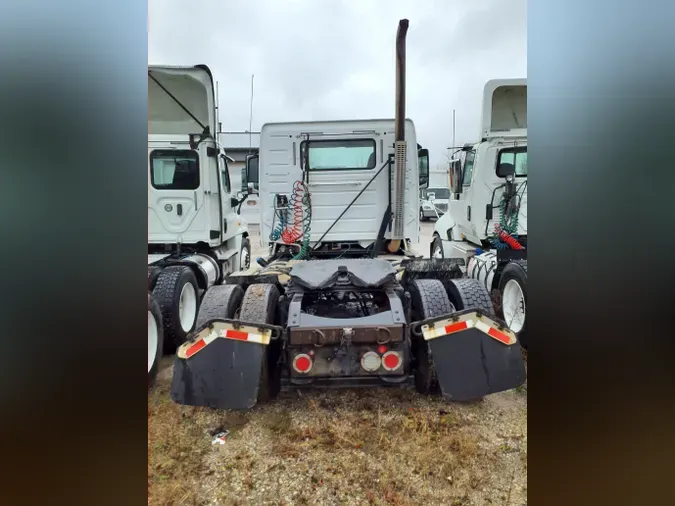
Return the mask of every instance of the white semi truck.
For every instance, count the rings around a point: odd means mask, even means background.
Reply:
[[[496,305],[510,329],[515,332],[524,348],[528,346],[526,326],[527,286],[527,88],[526,79],[497,79],[486,82],[484,93],[480,141],[465,145],[462,151],[462,161],[451,164],[450,174],[452,195],[447,213],[436,222],[430,250],[431,257],[441,259],[455,259],[466,276],[477,280],[490,292]]]
[[[428,152],[417,144],[413,121],[405,119],[405,38],[409,21],[401,20],[396,38],[397,86],[395,119],[267,124],[263,127],[259,158],[251,157],[244,187],[259,188],[262,205],[261,234],[269,253],[248,269],[226,276],[226,284],[202,301],[197,326],[176,353],[170,398],[179,404],[243,410],[270,399],[283,389],[371,386],[400,387],[413,384],[420,394],[442,393],[448,400],[470,400],[513,388],[525,381],[525,367],[517,338],[495,314],[488,291],[478,280],[465,278],[454,260],[424,259],[409,248],[419,235],[418,190],[429,183]]]
[[[187,67],[148,66],[148,92],[149,112],[148,135],[148,367],[149,386],[153,382],[161,355],[181,345],[195,325],[201,301],[219,289],[227,275],[250,265],[250,243],[246,222],[235,212],[241,201],[236,198],[231,184],[226,155],[213,136],[216,131],[216,109],[212,74],[205,65]]]

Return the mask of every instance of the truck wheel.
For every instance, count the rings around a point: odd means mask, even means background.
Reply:
[[[148,288],[151,292],[153,290],[156,283],[158,277],[162,270],[162,268],[158,266],[148,266]]]
[[[275,323],[278,299],[280,295],[276,286],[272,284],[254,284],[249,286],[244,295],[239,318],[242,321],[254,323],[258,322],[271,324]],[[257,403],[261,404],[276,397],[280,389],[281,369],[278,365],[278,361],[280,349],[280,340],[272,341],[266,346],[263,357],[258,389]]]
[[[470,278],[463,278],[459,279],[451,279],[447,286],[447,293],[450,300],[458,311],[466,309],[476,309],[481,311],[487,316],[495,316],[495,313],[490,294],[482,283],[476,279]]]
[[[195,328],[199,328],[207,322],[217,318],[232,319],[240,308],[244,294],[243,289],[238,285],[217,285],[208,289],[201,302],[195,325]]]
[[[161,310],[166,340],[165,347],[173,351],[186,341],[187,334],[193,329],[196,320],[199,304],[197,280],[194,273],[189,267],[182,265],[174,265],[165,268],[160,274],[153,290],[153,295],[157,300]]]
[[[431,245],[430,258],[442,259],[444,258],[443,247],[442,241],[440,237],[435,235],[433,241]]]
[[[527,261],[517,260],[508,263],[502,272],[499,283],[499,291],[501,295],[502,309],[505,322],[512,331],[517,334],[519,340],[522,348],[527,349],[526,319],[527,293]]]
[[[454,312],[455,308],[449,299],[446,291],[441,281],[434,279],[418,279],[411,282],[410,289],[413,321],[417,321]],[[426,395],[439,392],[439,387],[436,377],[435,370],[428,343],[420,336],[413,336],[412,343],[412,353],[416,363],[414,374],[415,387],[418,392]]]
[[[242,238],[242,245],[239,258],[240,262],[239,270],[247,270],[250,268],[251,250],[250,241],[248,237]]]
[[[150,292],[148,292],[148,389],[150,390],[154,385],[160,361],[163,351],[163,335],[162,320],[159,305]]]

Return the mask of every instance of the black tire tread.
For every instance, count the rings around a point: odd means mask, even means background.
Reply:
[[[280,294],[276,286],[272,284],[254,284],[249,286],[245,293],[241,306],[239,320],[252,323],[259,322],[263,323],[274,324],[276,315],[277,305]],[[270,343],[266,348],[263,358],[259,383],[257,403],[261,404],[275,397],[279,389],[277,384],[271,385],[269,376],[270,374],[270,360],[274,355],[269,352],[274,343]],[[277,380],[277,374],[274,374],[274,379]]]
[[[153,290],[156,283],[157,279],[162,271],[162,268],[158,266],[148,266],[148,288],[151,292]]]
[[[421,303],[419,318],[423,319],[446,314],[455,310],[441,281],[436,279],[416,279],[410,284],[414,302],[416,293],[418,295],[417,300],[418,304]]]
[[[470,278],[451,279],[448,288],[448,295],[451,301],[457,310],[471,309],[475,309],[479,310],[488,316],[496,316],[490,294],[482,283],[476,279]]]
[[[250,240],[247,236],[242,239],[242,244],[240,252],[239,265],[239,269],[237,270],[246,270],[250,268],[251,260],[251,247]],[[246,247],[248,247],[248,250],[249,266],[245,268],[241,266],[241,251]]]
[[[442,243],[442,239],[438,235],[434,235],[433,240],[430,247],[430,258],[433,258],[433,255],[435,248],[436,243],[439,242],[440,244],[442,257],[445,258],[444,256]]]
[[[208,289],[201,302],[195,324],[195,328],[198,328],[208,321],[217,318],[232,319],[241,305],[242,300],[244,296],[244,290],[238,285],[216,285]]]
[[[159,305],[150,292],[148,292],[148,311],[150,311],[157,320],[158,334],[158,342],[156,360],[153,366],[149,372],[148,385],[149,390],[153,388],[154,386],[159,367],[159,363],[163,355],[163,329],[161,313]]]
[[[413,320],[421,320],[454,312],[454,308],[441,281],[436,279],[416,279],[410,285],[411,300],[413,309]],[[425,395],[438,393],[439,387],[429,346],[427,342],[420,338],[416,338],[413,342],[413,352],[417,361],[417,366],[414,372],[415,378],[415,386],[418,392]]]
[[[189,267],[182,265],[173,265],[164,268],[159,276],[152,292],[160,307],[164,324],[165,338],[169,340],[175,347],[180,346],[184,342],[185,334],[182,330],[179,319],[177,322],[179,315],[174,314],[173,307],[175,294],[177,285],[182,275],[188,277],[188,282],[192,282],[198,294],[199,285],[193,271]]]

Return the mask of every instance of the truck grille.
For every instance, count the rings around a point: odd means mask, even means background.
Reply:
[[[435,204],[435,207],[440,211],[446,212],[448,207],[448,205],[444,203],[440,204]]]

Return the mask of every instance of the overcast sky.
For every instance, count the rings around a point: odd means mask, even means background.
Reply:
[[[483,85],[488,79],[526,77],[526,0],[149,0],[149,63],[154,64],[189,65],[203,63],[208,65],[219,83],[220,119],[226,132],[248,130],[251,74],[255,74],[252,129],[257,132],[265,122],[339,119],[394,118],[395,62],[394,42],[399,19],[407,18],[410,22],[407,39],[407,116],[415,122],[419,143],[429,149],[432,167],[444,164],[446,149],[452,142],[452,109],[456,110],[456,144],[478,140]]]

